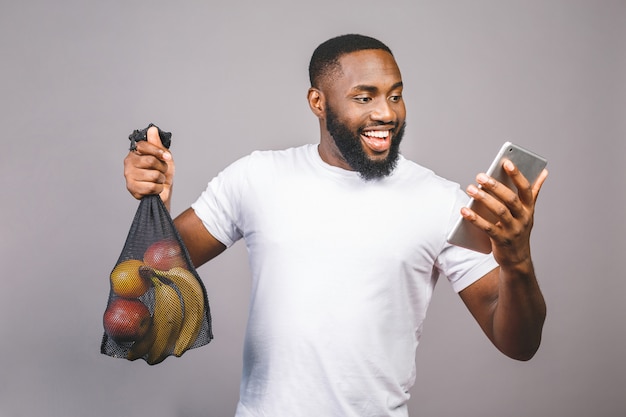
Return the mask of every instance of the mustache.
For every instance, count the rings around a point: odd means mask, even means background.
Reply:
[[[361,133],[366,130],[370,128],[379,127],[387,127],[391,130],[392,130],[396,133],[401,130],[403,130],[406,126],[406,121],[403,121],[402,126],[398,121],[390,122],[383,122],[380,121],[371,123],[359,129],[359,133]]]
[[[378,121],[380,122],[375,122],[371,123],[366,126],[365,126],[360,130],[364,130],[375,127],[381,127],[381,126],[385,127],[389,127],[390,129],[394,129],[394,130],[398,128],[399,124],[398,122],[388,122],[390,123],[384,122],[382,122]]]

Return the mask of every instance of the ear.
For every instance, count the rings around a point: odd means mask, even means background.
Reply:
[[[313,113],[320,119],[325,117],[325,98],[323,92],[315,88],[312,87],[308,90],[307,99],[310,107]]]

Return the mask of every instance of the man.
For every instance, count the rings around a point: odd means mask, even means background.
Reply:
[[[438,275],[445,275],[494,345],[509,357],[529,360],[539,347],[546,307],[532,267],[529,243],[536,197],[547,174],[545,170],[532,187],[513,165],[506,162],[505,169],[519,189],[519,195],[481,173],[476,178],[481,187],[468,186],[468,194],[484,202],[500,219],[493,225],[461,206],[467,199],[458,186],[401,156],[398,151],[405,124],[402,77],[390,49],[379,41],[361,35],[345,35],[326,41],[315,50],[309,68],[311,83],[307,100],[320,125],[320,143],[281,151],[256,152],[233,163],[212,180],[197,201],[174,221],[197,267],[216,256],[242,237],[247,245],[253,277],[250,312],[246,336],[238,416],[407,416],[408,392],[415,379],[414,359],[423,321]],[[135,198],[158,192],[169,208],[175,167],[170,153],[162,147],[155,127],[125,160],[126,186]],[[488,256],[447,244],[445,237],[459,213],[490,235],[493,252]]]

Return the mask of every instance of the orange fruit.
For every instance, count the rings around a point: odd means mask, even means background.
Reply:
[[[142,261],[130,259],[122,262],[115,266],[115,267],[111,273],[110,278],[112,291],[120,297],[129,298],[137,298],[144,294],[149,289],[151,284],[149,280],[143,278],[139,272],[139,268],[145,264]]]

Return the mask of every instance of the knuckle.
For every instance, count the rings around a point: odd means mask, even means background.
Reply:
[[[136,142],[136,150],[143,154],[147,152],[148,142],[144,140],[142,140]]]
[[[531,228],[532,228],[533,224],[533,219],[531,218],[527,218],[522,221],[522,225],[524,230]]]
[[[157,170],[152,170],[154,171],[150,171],[149,179],[152,183],[159,184],[163,184],[165,181],[165,175],[161,173],[161,172]]]
[[[518,205],[520,200],[518,195],[513,193],[512,195],[507,198],[506,203],[511,206],[516,206]]]
[[[502,206],[499,206],[496,210],[495,214],[499,217],[501,218],[505,216],[506,215],[508,211],[506,207]]]
[[[139,189],[134,188],[131,184],[127,184],[127,189],[132,196],[136,199],[141,199],[142,195],[142,194]]]

